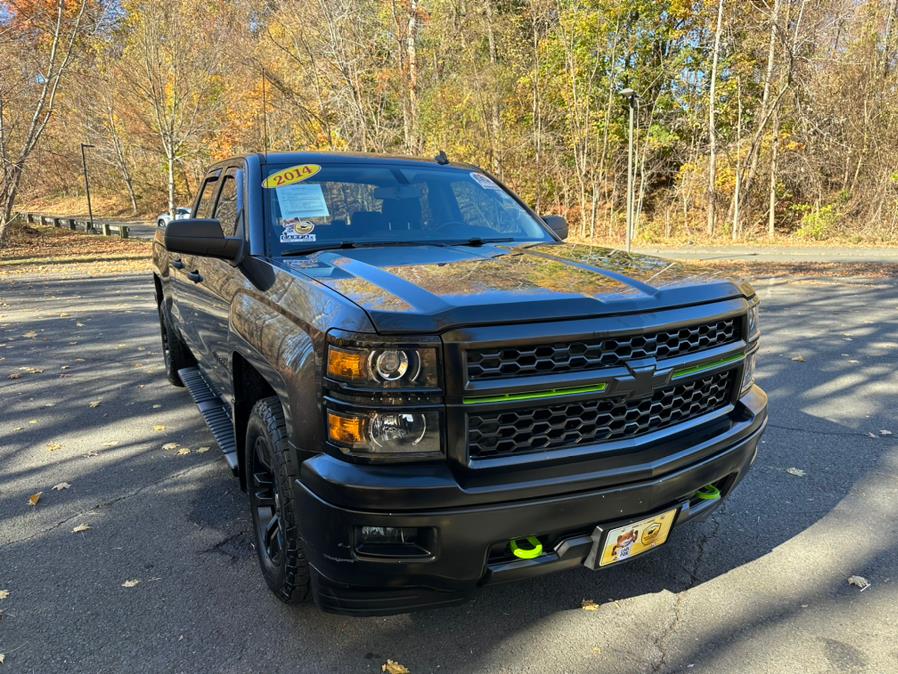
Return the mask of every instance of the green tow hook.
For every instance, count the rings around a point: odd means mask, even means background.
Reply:
[[[509,543],[510,550],[517,558],[527,560],[536,558],[542,555],[543,549],[542,545],[538,539],[534,536],[529,536],[525,539],[531,547],[527,548],[523,547],[519,544],[519,539],[512,539]]]
[[[694,495],[701,500],[717,500],[721,498],[721,493],[719,489],[711,483],[700,488]]]

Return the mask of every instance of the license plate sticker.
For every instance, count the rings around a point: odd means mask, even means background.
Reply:
[[[605,566],[631,558],[661,545],[666,542],[677,513],[677,509],[673,509],[664,513],[643,519],[611,530],[606,537],[599,566]]]

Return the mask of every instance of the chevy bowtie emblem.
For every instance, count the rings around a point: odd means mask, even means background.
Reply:
[[[623,377],[618,380],[624,387],[629,388],[630,398],[639,398],[651,396],[656,389],[670,382],[671,369],[658,370],[656,361],[652,359],[642,359],[626,363],[631,376]]]

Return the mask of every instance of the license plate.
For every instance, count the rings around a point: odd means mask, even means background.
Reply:
[[[636,556],[664,544],[667,539],[677,513],[677,508],[672,510],[619,527],[607,532],[599,566],[607,566]]]

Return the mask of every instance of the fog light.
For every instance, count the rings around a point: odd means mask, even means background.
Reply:
[[[416,537],[417,532],[417,528],[379,527],[375,526],[364,526],[360,528],[360,543],[379,543],[394,544],[414,542]]]
[[[357,554],[363,557],[374,557],[384,559],[420,559],[433,557],[433,553],[436,549],[437,529],[426,527],[422,528],[408,527],[363,526],[355,528],[355,549]]]

